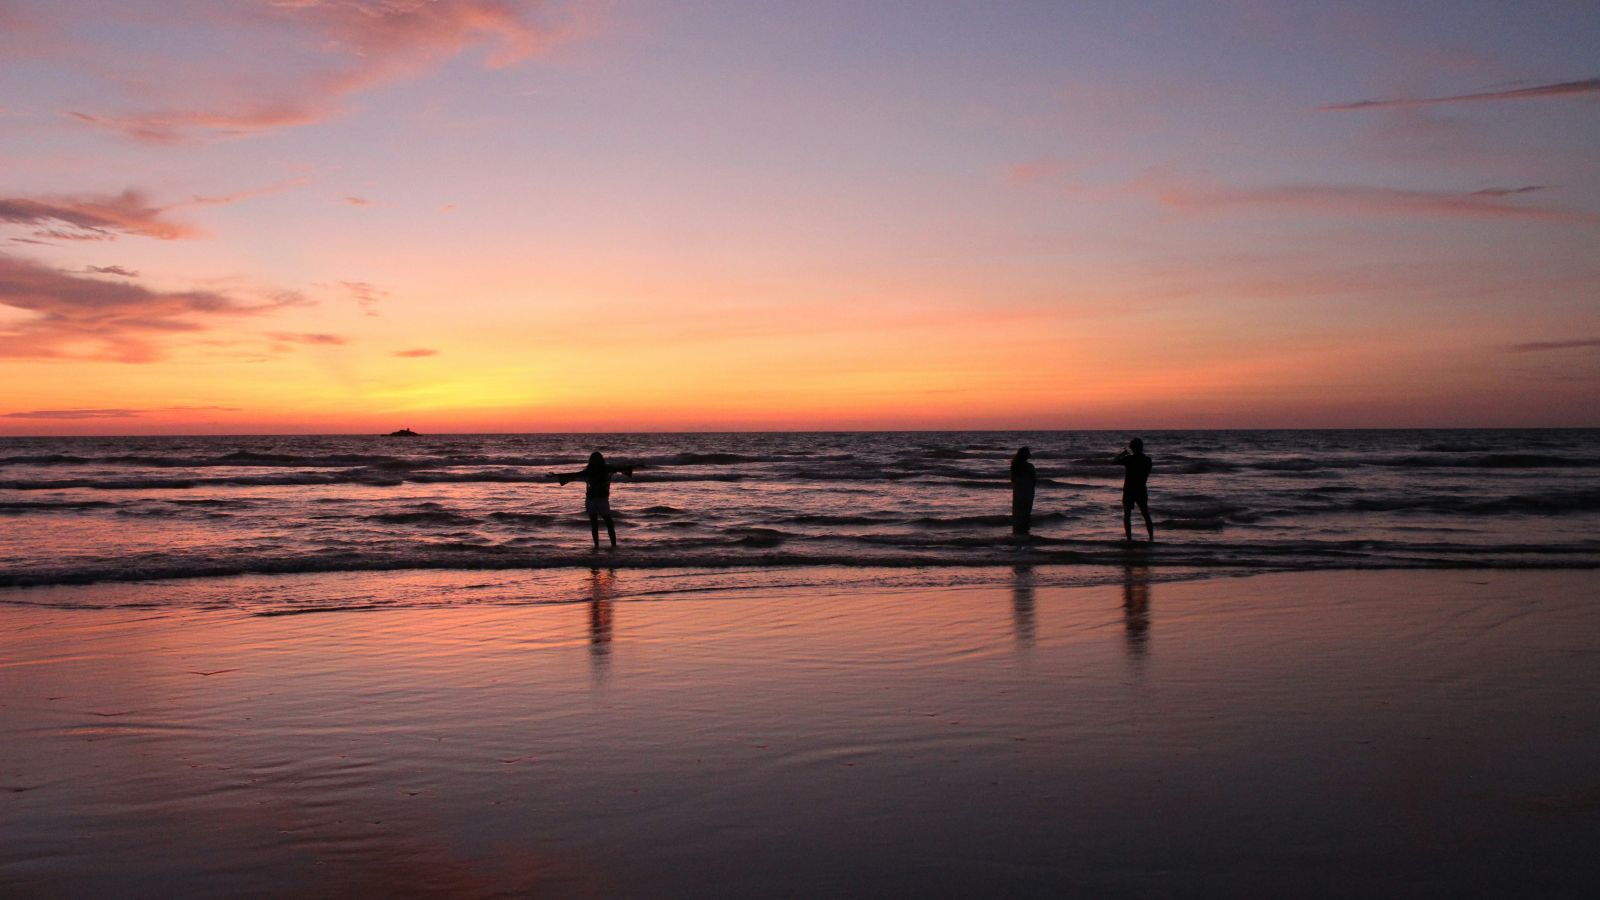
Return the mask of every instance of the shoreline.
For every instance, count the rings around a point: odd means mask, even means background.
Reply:
[[[138,571],[73,571],[62,573],[0,573],[0,604],[5,603],[5,591],[61,587],[155,584],[248,577],[351,576],[394,574],[410,572],[540,572],[603,568],[640,570],[775,571],[828,568],[849,571],[921,569],[967,571],[1016,567],[1104,569],[1138,565],[1167,570],[1192,570],[1224,577],[1293,572],[1516,571],[1589,571],[1600,569],[1600,559],[1586,558],[1570,560],[1444,559],[1377,559],[1355,565],[1348,557],[1361,555],[1359,550],[1337,548],[1329,551],[1336,559],[1245,560],[1213,556],[1216,546],[1188,547],[1189,555],[1161,556],[1165,551],[1117,541],[1062,541],[1108,548],[1098,553],[1079,551],[1025,553],[967,559],[914,556],[866,557],[843,562],[822,555],[772,554],[746,559],[714,554],[642,555],[577,550],[547,557],[532,565],[525,559],[504,558],[344,561],[323,563],[289,560],[266,562],[200,564],[188,563]],[[1186,549],[1183,544],[1157,542],[1157,546],[1181,555]],[[1300,547],[1284,555],[1306,553]]]

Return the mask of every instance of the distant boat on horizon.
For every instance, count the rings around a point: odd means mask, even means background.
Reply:
[[[397,437],[412,437],[419,436],[418,433],[408,428],[403,428],[396,431],[388,433],[386,436]]]

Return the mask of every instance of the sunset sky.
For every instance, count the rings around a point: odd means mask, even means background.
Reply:
[[[0,0],[0,434],[791,429],[1600,425],[1600,3],[1054,2],[516,2],[501,0]]]

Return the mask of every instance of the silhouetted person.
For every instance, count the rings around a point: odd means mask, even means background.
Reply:
[[[612,513],[609,502],[610,484],[613,475],[620,473],[631,479],[633,475],[633,466],[609,466],[599,451],[591,453],[587,466],[578,472],[568,473],[555,473],[551,475],[563,486],[570,481],[581,480],[586,484],[585,509],[590,521],[595,550],[599,549],[598,529],[600,520],[604,520],[611,546],[615,547],[617,543]]]
[[[1028,535],[1031,529],[1031,516],[1034,499],[1037,476],[1035,468],[1029,460],[1031,456],[1031,450],[1026,445],[1017,451],[1010,464],[1010,479],[1013,487],[1012,510],[1012,530],[1015,535]]]
[[[1143,453],[1143,441],[1134,437],[1124,449],[1113,456],[1113,461],[1125,468],[1125,477],[1122,498],[1125,538],[1132,542],[1131,515],[1134,506],[1138,507],[1146,525],[1149,540],[1153,543],[1154,537],[1153,525],[1148,508],[1148,494],[1147,481],[1153,467],[1152,459]]]

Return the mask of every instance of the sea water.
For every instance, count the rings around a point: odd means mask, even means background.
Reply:
[[[1154,570],[1415,567],[1592,567],[1600,563],[1600,430],[1149,431],[1141,435],[1155,463],[1149,490],[1158,543],[1145,547],[1142,522],[1134,516],[1135,546],[1123,543],[1119,467],[1110,460],[1130,434],[1079,431],[512,435],[0,438],[0,587],[141,581],[230,575],[416,569],[515,569],[535,572],[579,566],[754,572],[896,568],[956,582],[978,567],[1122,565],[1132,553]],[[580,469],[593,449],[636,471],[611,489],[620,547],[593,552],[580,482],[560,487],[549,474]],[[1019,446],[1030,445],[1040,478],[1031,539],[1010,535],[1008,461]]]

